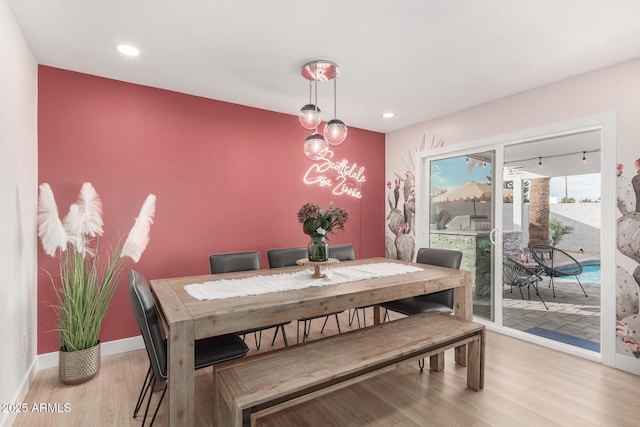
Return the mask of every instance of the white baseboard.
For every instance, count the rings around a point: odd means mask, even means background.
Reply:
[[[132,337],[118,340],[110,341],[102,343],[100,348],[101,356],[106,356],[137,350],[145,347],[141,336]],[[50,368],[58,366],[58,351],[49,353],[42,354],[37,357],[37,370]]]
[[[632,357],[617,353],[616,356],[616,364],[615,368],[617,368],[640,376],[640,366],[638,362],[638,358]]]
[[[24,402],[27,394],[36,375],[38,370],[56,367],[58,366],[58,351],[36,356],[27,371],[18,391],[14,397],[13,402]],[[113,341],[105,342],[101,344],[101,356],[107,356],[137,350],[145,347],[141,336],[127,338]],[[17,416],[17,412],[8,412],[6,413],[0,413],[0,427],[8,427],[13,425]]]
[[[37,372],[37,356],[32,362],[28,369],[18,390],[12,401],[13,402],[24,402],[27,394],[29,390]],[[9,411],[5,413],[0,413],[0,427],[8,427],[13,425],[18,414],[17,412],[13,411]]]

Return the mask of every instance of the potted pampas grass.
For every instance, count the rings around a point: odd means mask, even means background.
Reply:
[[[100,350],[99,335],[102,322],[118,285],[120,275],[128,258],[134,262],[138,262],[149,241],[149,232],[155,210],[155,194],[148,195],[124,244],[119,242],[104,255],[99,246],[99,237],[103,235],[102,204],[96,191],[90,183],[83,183],[77,202],[70,206],[68,214],[61,221],[52,190],[48,184],[40,184],[40,193],[38,207],[38,233],[45,253],[59,259],[60,277],[59,284],[51,277],[56,297],[55,309],[58,317],[58,330],[60,339],[59,366],[60,379],[66,384],[78,384],[89,380],[98,372],[100,364]]]

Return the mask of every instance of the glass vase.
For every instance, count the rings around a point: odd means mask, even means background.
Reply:
[[[309,261],[318,262],[323,262],[328,260],[328,244],[327,240],[325,236],[320,236],[316,237],[311,237],[311,240],[308,246],[308,257]]]

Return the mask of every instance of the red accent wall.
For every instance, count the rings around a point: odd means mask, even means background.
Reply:
[[[261,250],[263,268],[267,268],[266,249],[306,245],[308,240],[296,218],[299,206],[312,200],[326,208],[331,201],[347,210],[351,216],[346,230],[331,236],[331,243],[354,243],[357,258],[384,256],[384,161],[385,157],[384,134],[351,128],[346,142],[333,149],[336,159],[344,158],[365,168],[366,182],[362,185],[362,199],[333,195],[329,189],[303,183],[303,175],[313,163],[303,155],[303,142],[309,133],[298,124],[297,117],[39,65],[38,147],[39,183],[51,184],[62,218],[75,200],[83,182],[91,182],[103,200],[105,234],[101,243],[115,243],[119,235],[126,237],[147,194],[154,193],[157,197],[156,212],[149,245],[138,264],[127,264],[126,273],[133,267],[150,279],[209,273],[208,255],[215,253],[248,250]],[[55,298],[47,271],[55,278],[58,273],[57,260],[44,254],[39,248],[38,305],[38,354],[58,350],[55,314],[51,306]],[[120,285],[101,331],[101,342],[139,335],[131,310],[126,283],[127,274],[122,275]]]

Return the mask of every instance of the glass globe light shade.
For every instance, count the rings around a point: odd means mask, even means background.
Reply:
[[[304,146],[304,150],[305,154],[309,159],[314,160],[318,159],[323,158],[327,155],[329,145],[322,135],[315,133],[305,139]]]
[[[332,145],[338,145],[342,143],[346,139],[348,132],[347,125],[346,127],[345,123],[338,119],[331,119],[325,126],[323,134],[328,143]]]
[[[306,129],[311,130],[316,129],[319,124],[321,123],[321,119],[320,115],[321,111],[313,104],[305,104],[301,109],[299,115],[299,121],[302,126]]]

